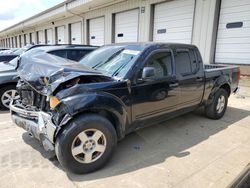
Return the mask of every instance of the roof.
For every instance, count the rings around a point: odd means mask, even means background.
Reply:
[[[157,46],[161,46],[173,48],[188,48],[193,47],[191,48],[196,48],[196,46],[192,44],[176,43],[171,43],[155,42],[131,42],[127,43],[115,43],[107,45],[109,46],[140,46],[144,47]]]
[[[35,48],[38,49],[46,51],[50,50],[65,49],[94,49],[98,48],[96,46],[84,45],[50,45],[46,46],[40,46]]]

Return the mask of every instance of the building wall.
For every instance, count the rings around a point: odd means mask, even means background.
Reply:
[[[106,17],[105,18],[105,44],[113,43],[113,35],[112,31],[113,25],[113,14],[124,11],[137,8],[139,9],[138,42],[148,41],[152,40],[152,5],[158,3],[162,2],[166,2],[166,0],[129,0],[117,3],[96,9],[80,14],[76,15],[72,12],[71,14],[65,12],[66,17],[62,16],[54,20],[48,17],[42,16],[38,17],[44,18],[46,20],[41,24],[36,24],[39,18],[35,18],[27,22],[24,28],[11,29],[3,35],[0,32],[0,39],[4,39],[26,34],[27,34],[41,30],[45,31],[47,29],[52,28],[53,32],[53,43],[55,43],[55,27],[65,25],[65,41],[70,42],[69,35],[69,24],[74,23],[79,21],[82,22],[82,43],[87,44],[88,33],[87,30],[87,23],[88,19],[95,18],[102,16]],[[200,50],[205,62],[208,63],[212,62],[214,57],[214,49],[215,45],[216,31],[218,16],[218,8],[220,0],[196,0],[195,6],[195,10],[193,28],[192,39],[192,43],[198,46]],[[51,11],[51,17],[61,11],[62,11],[62,7],[58,10]],[[1,46],[13,47],[8,42],[2,42]],[[140,11],[143,9],[145,11]]]

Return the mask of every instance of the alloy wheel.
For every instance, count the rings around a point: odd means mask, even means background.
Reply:
[[[95,129],[87,129],[76,136],[72,143],[71,150],[72,155],[75,159],[76,160],[81,163],[91,163],[95,161],[101,157],[105,151],[106,149],[106,138],[104,134],[99,130]]]

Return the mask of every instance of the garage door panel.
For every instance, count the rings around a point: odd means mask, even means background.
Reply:
[[[153,41],[158,42],[172,42],[187,43],[191,43],[193,23],[194,8],[195,2],[194,0],[186,0],[184,1],[178,0],[174,1],[173,1],[157,4],[155,5],[154,18]]]
[[[91,19],[89,21],[89,41],[90,45],[93,45],[100,46],[104,45],[104,32],[105,22],[105,18],[103,17],[99,17],[101,18],[97,18]]]
[[[229,23],[238,22],[240,22],[238,21],[243,22],[243,29],[246,28],[250,28],[250,21],[248,20],[244,21],[246,20],[242,19],[241,20],[237,20],[233,21],[229,20],[231,21],[226,23],[221,23],[218,25],[218,29],[221,30],[227,30],[226,25]],[[236,27],[235,29],[237,29]]]
[[[227,0],[226,1],[224,0],[223,5],[221,8],[222,10],[225,9],[233,7],[242,6],[249,5],[249,0],[231,0],[227,1]]]
[[[168,29],[167,28],[167,32],[170,33],[174,33],[185,32],[189,32],[189,34],[192,30],[192,28],[190,27],[177,27]],[[155,32],[157,32],[156,28],[154,31]]]
[[[229,64],[250,64],[249,58],[246,59],[242,58],[218,58],[217,61],[217,63],[224,64],[224,63]]]
[[[157,21],[161,21],[166,19],[167,16],[168,19],[166,20],[170,21],[174,21],[184,19],[192,19],[193,17],[192,9],[191,11],[190,9],[188,13],[185,13],[177,14],[169,16],[165,14],[162,13],[158,15],[155,15],[155,20]]]
[[[36,33],[33,32],[31,35],[32,37],[32,43],[36,43]]]
[[[250,42],[250,38],[246,38],[242,37],[240,38],[225,38],[217,39],[217,45],[224,44],[249,44]]]
[[[53,34],[52,29],[47,29],[46,32],[46,38],[47,36],[46,40],[47,38],[46,44],[52,44],[53,42]]]
[[[25,34],[26,40],[26,44],[30,44],[30,38],[29,34]]]
[[[236,59],[234,58],[244,59],[248,59],[249,61],[250,57],[250,53],[248,52],[237,52],[233,53],[229,52],[218,52],[218,56],[216,56],[220,59],[225,59],[223,58],[228,59],[233,58]]]
[[[57,43],[60,44],[64,44],[65,42],[65,27],[63,26],[59,26],[61,27],[57,27]]]
[[[154,27],[156,29],[160,27],[166,26],[167,25],[169,29],[173,28],[177,28],[188,27],[192,29],[192,25],[191,27],[190,22],[192,19],[189,20],[187,19],[183,20],[181,20],[177,22],[175,21],[169,21],[155,22]]]
[[[116,43],[125,42],[137,42],[138,40],[138,31],[139,17],[139,13],[138,9],[128,11],[115,14],[115,41]]]
[[[236,6],[234,7],[221,9],[220,14],[222,15],[235,13],[242,12],[248,12],[250,9],[250,5],[243,5],[241,6]]]
[[[160,3],[159,11],[160,10],[165,10],[166,12],[166,8],[174,9],[177,8],[177,9],[179,8],[186,7],[194,4],[193,3],[193,2],[189,0],[177,0],[173,1],[170,1],[166,3],[168,4],[162,3]]]
[[[24,35],[21,35],[21,46],[22,48],[25,44],[24,39]]]
[[[42,31],[38,31],[38,44],[44,44],[45,43],[44,40],[44,32]]]
[[[166,12],[166,9],[165,7],[162,9],[159,8],[157,11],[157,14],[159,14],[159,16],[162,15],[162,16],[160,17],[164,17],[163,15],[170,16],[180,15],[185,14],[189,14],[192,10],[193,12],[193,6],[192,4],[187,6],[186,5],[183,9],[183,6],[175,8],[170,8],[175,11]],[[167,8],[168,10],[169,8],[169,7]]]
[[[227,52],[234,53],[241,52],[250,53],[250,45],[249,43],[247,44],[231,44],[227,46],[227,47],[226,49],[224,44],[217,44],[216,49],[217,53],[222,52]]]
[[[250,11],[245,10],[250,8],[250,1],[248,0],[247,1],[243,0],[238,1],[232,0],[221,0],[221,8],[218,28],[216,45],[215,62],[218,63],[222,63],[245,64],[250,64]],[[240,22],[244,23],[241,27],[240,25],[230,28],[227,28],[227,23]]]
[[[250,28],[236,28],[232,29],[226,29],[220,30],[220,31],[217,36],[218,39],[225,38],[230,38],[239,37],[237,38],[246,37],[246,38],[250,37]]]
[[[224,23],[226,22],[224,21],[228,21],[232,22],[236,20],[243,20],[241,19],[249,20],[247,19],[250,15],[250,11],[246,12],[241,12],[229,14],[224,14],[220,16],[220,18],[223,24]]]
[[[189,35],[191,34],[187,33],[180,36],[179,34],[169,34],[169,36],[167,37],[163,37],[159,39],[159,42],[163,41],[166,42],[171,42],[176,43],[174,42],[179,43],[188,43],[190,42]]]
[[[71,26],[71,44],[81,44],[82,38],[82,27],[81,29],[82,25],[81,22],[76,22],[78,23],[72,23]]]

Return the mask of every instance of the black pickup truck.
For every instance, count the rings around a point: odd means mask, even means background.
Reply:
[[[17,125],[25,129],[34,137],[40,140],[46,150],[55,150],[58,160],[65,169],[75,173],[85,173],[97,170],[106,164],[115,148],[118,140],[124,139],[125,135],[139,128],[155,124],[191,111],[204,105],[206,116],[212,119],[220,119],[224,114],[227,108],[228,96],[237,90],[240,74],[238,67],[232,67],[209,65],[204,65],[198,49],[194,45],[159,43],[133,43],[129,44],[117,44],[104,46],[94,51],[84,58],[77,64],[68,64],[62,59],[58,59],[48,54],[38,54],[20,59],[18,70],[20,78],[17,87],[21,99],[13,101],[10,106],[12,119]]]

